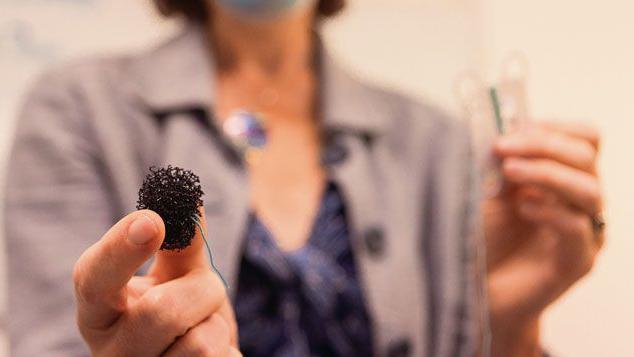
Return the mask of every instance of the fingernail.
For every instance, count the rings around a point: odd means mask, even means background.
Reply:
[[[141,214],[133,221],[129,227],[128,232],[128,240],[135,244],[141,245],[146,243],[150,241],[156,235],[157,231],[155,223],[145,214]]]

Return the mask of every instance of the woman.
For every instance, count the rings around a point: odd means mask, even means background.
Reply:
[[[467,128],[424,104],[366,84],[346,74],[327,56],[314,31],[322,17],[333,15],[343,7],[343,0],[218,0],[156,1],[163,14],[186,17],[188,25],[180,35],[148,53],[79,63],[48,74],[36,85],[24,107],[10,164],[6,222],[11,266],[11,326],[14,355],[81,355],[87,352],[84,341],[94,355],[301,355],[469,356],[487,352],[487,327],[474,244],[479,214]],[[592,129],[558,124],[544,124],[501,137],[496,147],[508,185],[504,193],[483,202],[484,228],[488,243],[488,284],[493,356],[539,356],[539,322],[542,311],[589,270],[603,240],[600,221],[601,199],[596,172],[598,137]],[[220,269],[231,283],[228,292],[208,267],[199,236],[190,247],[177,253],[158,250],[164,236],[164,223],[154,211],[133,212],[138,188],[149,166],[169,164],[191,169],[199,175],[206,194],[203,214]],[[253,159],[253,148],[242,149],[220,130],[239,110],[254,113],[264,122],[268,142]],[[155,258],[146,275],[133,276],[151,256]]]

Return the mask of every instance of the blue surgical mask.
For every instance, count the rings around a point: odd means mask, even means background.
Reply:
[[[296,9],[314,3],[315,0],[215,0],[218,4],[239,14],[255,18],[265,19],[277,17]]]

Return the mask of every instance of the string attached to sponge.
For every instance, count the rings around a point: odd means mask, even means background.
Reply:
[[[154,211],[163,219],[165,226],[165,238],[160,248],[162,250],[180,251],[190,246],[198,227],[200,231],[208,253],[212,270],[218,275],[227,289],[229,288],[228,283],[215,264],[212,252],[200,219],[200,208],[203,204],[202,197],[204,193],[201,187],[199,177],[191,171],[170,165],[164,168],[156,167],[150,167],[149,172],[145,178],[140,189],[136,209],[148,209]]]

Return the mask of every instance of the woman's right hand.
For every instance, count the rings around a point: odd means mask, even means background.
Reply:
[[[83,253],[75,265],[73,277],[77,307],[77,321],[80,332],[95,356],[199,356],[229,356],[240,355],[237,348],[237,329],[233,312],[223,284],[209,268],[204,253],[202,239],[198,231],[190,247],[179,252],[158,251],[166,231],[159,215],[151,211],[145,210],[131,213],[116,224],[96,243]],[[157,258],[146,276],[134,276],[135,272],[155,253]],[[201,215],[204,227],[204,210]]]

